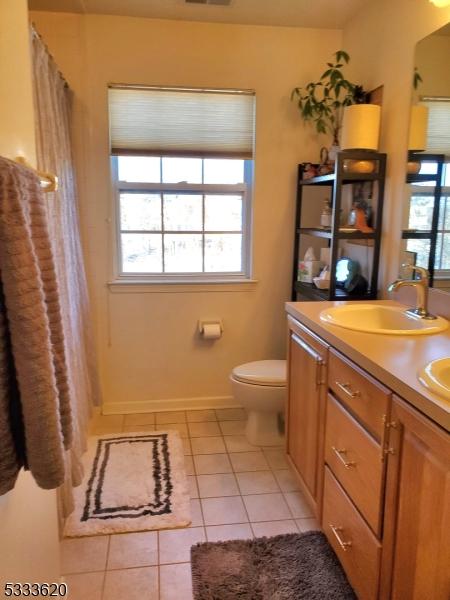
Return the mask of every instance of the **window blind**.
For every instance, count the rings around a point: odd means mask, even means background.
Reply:
[[[108,87],[111,154],[116,155],[191,156],[251,159],[253,155],[254,135],[255,96],[252,91],[227,90],[207,90],[176,88],[160,88],[137,86],[113,86]]]
[[[428,118],[427,142],[426,151],[432,153],[444,154],[450,156],[450,98],[443,97],[434,99],[430,98],[422,99],[421,103],[429,108]]]

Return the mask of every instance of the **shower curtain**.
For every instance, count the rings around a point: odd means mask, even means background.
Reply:
[[[83,473],[81,458],[85,450],[88,425],[93,405],[100,405],[100,394],[98,381],[87,285],[81,247],[75,178],[71,144],[71,92],[39,35],[32,26],[31,35],[36,125],[37,159],[39,170],[58,174],[59,186],[56,192],[46,194],[49,228],[60,295],[73,422],[73,440],[71,449],[65,454],[66,480],[58,491],[58,500],[61,518],[67,516],[73,509],[72,487],[81,484]]]

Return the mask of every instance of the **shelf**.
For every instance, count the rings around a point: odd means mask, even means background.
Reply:
[[[296,281],[294,286],[296,291],[304,296],[313,300],[330,300],[330,290],[319,290],[314,284]],[[336,289],[332,300],[372,300],[377,297],[370,293],[368,293],[361,295],[348,293],[343,289]]]
[[[337,235],[338,239],[345,239],[370,240],[375,239],[375,232],[368,233],[364,233],[359,231],[349,232],[339,231]],[[298,233],[309,235],[322,238],[331,239],[332,235],[331,229],[317,228],[308,228],[302,227],[297,230],[297,234]]]
[[[438,176],[437,174],[407,174],[406,181],[408,183],[425,183],[429,182],[433,184],[434,185],[436,185],[436,180]]]
[[[379,173],[369,173],[365,174],[359,173],[344,173],[341,180],[341,184],[347,184],[368,181],[373,181],[379,179]],[[331,173],[326,175],[318,176],[308,179],[303,179],[298,182],[299,185],[315,185],[322,186],[326,185],[331,186],[333,185],[336,179],[336,173]]]
[[[403,230],[402,233],[402,239],[429,239],[433,236],[431,231],[425,231],[407,230]]]

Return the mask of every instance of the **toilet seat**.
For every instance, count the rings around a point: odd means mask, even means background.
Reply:
[[[286,360],[263,360],[243,364],[234,368],[232,372],[232,377],[236,380],[243,383],[261,386],[282,387],[286,386]]]

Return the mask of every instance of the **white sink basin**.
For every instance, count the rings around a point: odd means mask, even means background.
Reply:
[[[449,400],[450,400],[450,358],[443,358],[432,361],[423,368],[419,374],[419,379],[421,383],[436,393]]]
[[[390,306],[365,303],[345,305],[323,310],[320,314],[320,319],[326,323],[357,331],[394,335],[420,335],[438,333],[448,328],[448,320],[438,317],[433,320],[425,320],[405,312],[405,307]]]

